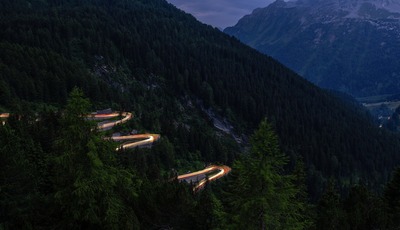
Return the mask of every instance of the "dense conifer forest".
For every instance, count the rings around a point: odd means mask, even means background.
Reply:
[[[375,127],[366,111],[340,96],[319,89],[272,59],[257,52],[214,28],[204,25],[162,0],[62,0],[56,1],[2,0],[0,4],[0,112],[14,113],[0,129],[0,229],[50,228],[209,229],[338,229],[339,224],[345,229],[362,229],[373,224],[378,229],[397,227],[398,174],[386,185],[400,160],[400,142],[398,136]],[[108,107],[120,111],[133,111],[135,119],[113,130],[123,132],[137,131],[160,133],[162,138],[151,149],[143,148],[115,153],[115,143],[102,140],[108,133],[92,131],[96,125],[81,118],[84,113]],[[232,173],[194,195],[189,185],[171,180],[175,171],[179,173],[201,169],[208,163],[222,163],[232,166]],[[209,110],[229,121],[235,134],[243,137],[239,143],[232,136],[215,128]]]

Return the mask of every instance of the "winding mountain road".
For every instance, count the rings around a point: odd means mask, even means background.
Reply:
[[[1,113],[0,116],[1,120],[2,118],[1,124],[4,125],[5,125],[5,120],[3,120],[9,118],[10,114],[8,113]]]
[[[205,186],[207,182],[211,182],[216,180],[226,175],[231,171],[230,167],[224,165],[220,166],[216,165],[212,165],[202,170],[178,176],[177,179],[180,181],[185,181],[189,182],[193,181],[197,182],[197,183],[192,190],[196,192],[200,190]],[[133,148],[141,146],[147,146],[158,140],[161,136],[158,134],[137,134],[135,135],[119,136],[115,136],[111,137],[112,140],[117,141],[127,141],[140,139],[140,141],[136,141],[131,143],[125,143],[120,146],[116,150],[124,149]],[[104,123],[99,123],[98,126],[99,130],[106,130],[110,129],[116,125],[128,122],[133,117],[131,113],[126,112],[120,113],[114,112],[116,113],[104,114],[93,114],[89,116],[95,119],[111,119],[119,116],[123,116],[122,120],[111,121]],[[212,173],[217,171],[217,173],[213,174]],[[199,181],[198,178],[202,178]]]
[[[211,165],[206,168],[202,170],[186,174],[180,175],[176,178],[180,181],[184,181],[189,182],[194,181],[198,181],[198,183],[194,186],[193,191],[198,191],[202,189],[206,185],[207,181],[210,182],[214,181],[228,174],[231,170],[231,168],[227,166],[223,165]],[[218,173],[210,175],[209,174],[216,171],[218,171]],[[203,178],[199,181],[198,178]]]
[[[159,134],[134,134],[136,135],[114,136],[109,138],[115,141],[126,141],[124,142],[135,140],[140,140],[133,142],[129,143],[125,143],[116,149],[117,150],[133,148],[142,146],[146,146],[150,145],[154,142],[159,140],[160,136]],[[106,121],[98,123],[98,129],[102,131],[108,130],[119,124],[125,123],[133,118],[132,113],[126,112],[121,113],[113,112],[115,113],[103,114],[92,114],[88,115],[89,119],[98,120],[110,119],[122,116],[123,118],[119,120],[111,121]]]
[[[1,113],[0,116],[0,118],[7,118],[11,115],[8,113]]]
[[[202,170],[186,174],[180,175],[176,178],[180,181],[193,182],[197,184],[193,187],[193,191],[196,192],[203,189],[207,182],[211,182],[216,180],[226,175],[231,171],[230,167],[223,165],[211,165]],[[87,118],[93,120],[105,120],[98,123],[98,130],[104,131],[112,129],[114,126],[125,123],[133,118],[132,113],[126,112],[112,112],[114,113],[100,114],[94,113],[87,115]],[[118,150],[133,148],[144,146],[149,146],[160,139],[160,134],[134,134],[136,135],[114,136],[106,139],[111,139],[115,141],[122,141],[125,142],[115,149]],[[0,113],[0,118],[6,119],[11,115],[8,113]],[[113,119],[121,116],[123,118],[121,119],[110,121],[106,121],[109,119]],[[5,123],[3,120],[3,126]]]
[[[124,149],[135,148],[135,147],[151,145],[153,142],[157,141],[160,137],[160,135],[158,134],[138,134],[134,135],[120,136],[115,136],[111,137],[112,140],[117,141],[124,141],[137,140],[139,139],[140,140],[132,143],[126,143],[117,148],[117,150]]]
[[[132,113],[126,112],[119,113],[115,112],[114,113],[106,114],[92,114],[88,115],[88,117],[95,120],[104,119],[109,119],[114,118],[120,116],[124,117],[123,118],[119,120],[113,121],[100,122],[98,125],[99,130],[101,130],[103,131],[111,129],[116,125],[125,123],[131,119],[132,119]]]

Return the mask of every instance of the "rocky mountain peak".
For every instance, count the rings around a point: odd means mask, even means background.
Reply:
[[[342,91],[357,96],[363,96],[398,93],[400,88],[400,0],[308,0],[286,1],[278,0],[265,8],[256,10],[250,15],[244,17],[233,27],[225,29],[226,33],[235,36],[243,42],[264,53],[277,59],[309,80],[322,87]]]
[[[276,7],[289,8],[300,8],[305,11],[310,13],[317,14],[338,14],[342,17],[351,18],[400,18],[400,0],[302,0],[282,2],[284,1],[279,0],[272,4]]]

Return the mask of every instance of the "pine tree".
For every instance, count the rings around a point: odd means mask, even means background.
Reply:
[[[196,207],[197,212],[195,213],[196,215],[197,225],[198,229],[223,229],[226,225],[226,214],[223,209],[222,203],[215,195],[212,191],[210,186],[211,185],[207,184],[205,189],[199,194],[199,198],[198,203]]]
[[[384,210],[384,206],[381,198],[377,197],[368,191],[366,187],[361,185],[358,185],[353,187],[350,191],[348,198],[344,201],[344,208],[346,212],[347,222],[351,229],[357,230],[370,229],[384,229],[385,227],[386,216]]]
[[[83,98],[83,92],[76,88],[71,92],[67,106],[62,119],[63,129],[55,147],[54,170],[55,198],[61,220],[59,228],[96,228],[100,227],[113,229],[124,228],[134,228],[138,224],[133,222],[136,218],[132,208],[128,206],[136,198],[137,182],[133,173],[127,170],[118,167],[115,155],[115,144],[105,141],[100,133],[95,132],[95,124],[84,119],[91,104],[88,99]]]
[[[387,208],[388,224],[389,229],[398,229],[400,225],[400,168],[399,168],[395,170],[393,177],[389,183],[386,186],[384,193],[384,200]]]
[[[332,181],[330,181],[317,207],[317,212],[316,229],[329,229],[333,230],[338,229],[346,229],[345,222],[345,214],[343,210],[341,201],[340,200],[340,196],[335,188],[335,183]]]
[[[264,120],[251,139],[251,152],[249,156],[243,156],[242,159],[236,161],[233,166],[233,180],[229,197],[230,204],[235,214],[232,219],[233,223],[232,228],[243,229],[303,229],[309,227],[309,221],[306,221],[305,213],[300,212],[305,204],[296,197],[303,192],[294,186],[294,176],[285,173],[284,166],[288,163],[288,158],[280,151],[277,137],[268,123]]]
[[[43,154],[39,146],[29,137],[23,138],[21,136],[20,130],[15,130],[8,125],[4,126],[0,125],[0,213],[0,229],[23,229],[34,228],[34,223],[41,215],[34,215],[31,211],[37,210],[40,196],[38,190],[42,179],[37,165],[33,162],[33,158],[39,157]]]

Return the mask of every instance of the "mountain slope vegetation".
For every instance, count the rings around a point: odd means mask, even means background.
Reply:
[[[376,189],[380,189],[400,160],[398,153],[400,146],[398,137],[374,127],[366,112],[346,104],[331,94],[316,87],[274,60],[244,45],[237,40],[222,33],[216,29],[201,23],[162,0],[107,1],[99,0],[67,0],[51,1],[5,0],[0,2],[0,83],[3,107],[21,111],[18,103],[30,102],[64,104],[69,91],[75,86],[81,87],[97,106],[107,105],[132,110],[137,114],[143,127],[154,132],[159,132],[180,147],[175,147],[176,154],[182,156],[188,152],[194,153],[194,157],[185,160],[200,159],[204,161],[233,162],[234,153],[226,153],[227,145],[203,125],[209,120],[201,108],[212,108],[231,122],[239,133],[249,134],[265,116],[273,125],[279,137],[282,150],[289,155],[292,161],[301,155],[307,167],[308,180],[310,193],[314,196],[321,193],[328,177],[335,177],[343,189],[361,181]],[[197,115],[182,110],[193,107]],[[185,126],[185,121],[190,121],[190,129]],[[166,161],[164,165],[173,166]],[[213,139],[206,139],[211,135]]]

